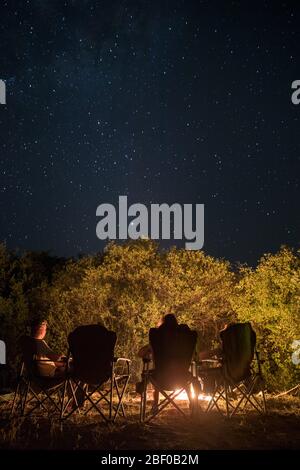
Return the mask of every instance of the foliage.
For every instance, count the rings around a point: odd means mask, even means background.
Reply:
[[[240,268],[240,279],[236,286],[233,298],[233,307],[241,321],[251,321],[258,335],[261,353],[265,360],[264,368],[268,383],[275,389],[292,385],[300,379],[299,366],[293,364],[291,356],[293,352],[291,347],[293,340],[300,340],[300,252],[294,252],[284,246],[276,255],[268,254],[262,257],[256,269],[245,267]]]
[[[274,255],[264,255],[255,270],[244,265],[235,271],[226,260],[215,259],[201,251],[191,251],[173,248],[168,251],[160,251],[157,244],[149,240],[140,240],[121,244],[109,243],[103,254],[66,260],[55,258],[46,253],[25,253],[20,256],[8,251],[4,245],[0,245],[0,337],[7,342],[10,365],[15,368],[17,360],[17,339],[26,329],[31,320],[38,316],[49,319],[49,344],[58,351],[67,351],[67,335],[78,325],[99,322],[118,333],[117,353],[133,359],[133,374],[137,377],[140,365],[137,356],[138,349],[148,342],[148,329],[156,325],[163,314],[174,313],[180,322],[186,323],[198,331],[199,340],[198,349],[203,350],[216,346],[219,330],[229,321],[250,320],[256,329],[262,350],[268,360],[265,365],[269,386],[286,386],[299,380],[297,367],[292,364],[290,345],[294,339],[300,339],[299,321],[299,254],[285,247]]]

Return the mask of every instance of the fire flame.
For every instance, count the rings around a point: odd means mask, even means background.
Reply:
[[[176,390],[177,397],[176,395],[176,400],[179,401],[188,401],[189,399],[187,394],[185,390],[182,390],[180,393],[177,393],[181,390],[180,389]],[[208,395],[203,393],[199,393],[198,398],[198,400],[203,401],[207,401],[208,403],[211,399],[212,398],[211,395]],[[191,395],[192,399],[195,399],[196,393],[195,395],[195,391],[192,385],[191,386]],[[150,401],[152,397],[153,390],[149,391],[147,391],[147,397]],[[164,399],[164,396],[160,394],[160,399]]]
[[[188,401],[188,397],[186,391],[184,390],[177,395],[176,400],[181,401]],[[211,399],[211,397],[212,396],[201,393],[198,396],[198,400],[205,401],[210,401]],[[194,400],[195,396],[195,392],[192,386],[191,395]]]

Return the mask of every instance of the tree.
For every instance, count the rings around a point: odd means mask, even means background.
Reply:
[[[264,367],[269,385],[276,389],[280,387],[287,387],[300,380],[299,367],[292,362],[291,357],[293,352],[292,341],[300,339],[300,260],[299,253],[283,246],[280,251],[274,255],[268,254],[262,257],[256,269],[252,269],[248,267],[242,267],[240,271],[240,280],[236,286],[233,308],[237,311],[238,317],[241,321],[251,321],[257,333],[261,351],[266,360]]]

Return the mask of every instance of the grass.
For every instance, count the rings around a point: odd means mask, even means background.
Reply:
[[[193,418],[185,418],[179,415],[175,409],[169,408],[149,424],[140,424],[138,420],[139,409],[137,400],[128,400],[126,404],[127,418],[121,418],[113,425],[106,425],[97,414],[91,413],[86,416],[76,414],[67,421],[60,423],[57,418],[33,415],[26,418],[17,417],[12,419],[8,417],[10,401],[0,401],[0,449],[86,449],[109,450],[151,450],[162,449],[166,450],[237,449],[300,449],[300,398],[287,396],[276,398],[268,396],[268,414],[263,416],[252,410],[238,414],[229,420],[215,412],[204,413],[200,412],[198,416]]]

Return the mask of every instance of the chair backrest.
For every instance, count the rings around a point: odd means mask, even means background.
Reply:
[[[223,346],[224,366],[224,370],[229,379],[235,383],[241,382],[251,375],[251,363],[254,357],[256,342],[256,335],[250,323],[246,322],[247,323],[238,323],[230,325],[220,333]]]
[[[162,387],[167,390],[171,390],[183,386],[189,376],[189,371],[197,339],[197,333],[193,331],[186,325],[178,325],[172,328],[162,325],[158,328],[151,328],[149,334],[149,339],[153,352],[156,376]]]
[[[37,370],[37,364],[35,360],[37,356],[38,352],[38,348],[36,340],[30,336],[26,335],[25,335],[20,338],[20,344],[22,356],[26,371],[28,375],[32,376],[36,376],[38,375]]]
[[[115,333],[108,330],[103,326],[97,324],[93,325],[85,325],[77,327],[68,337],[69,348],[73,359],[72,366],[74,376],[88,384],[100,384],[104,382],[110,377],[114,355],[114,349],[117,337]]]

